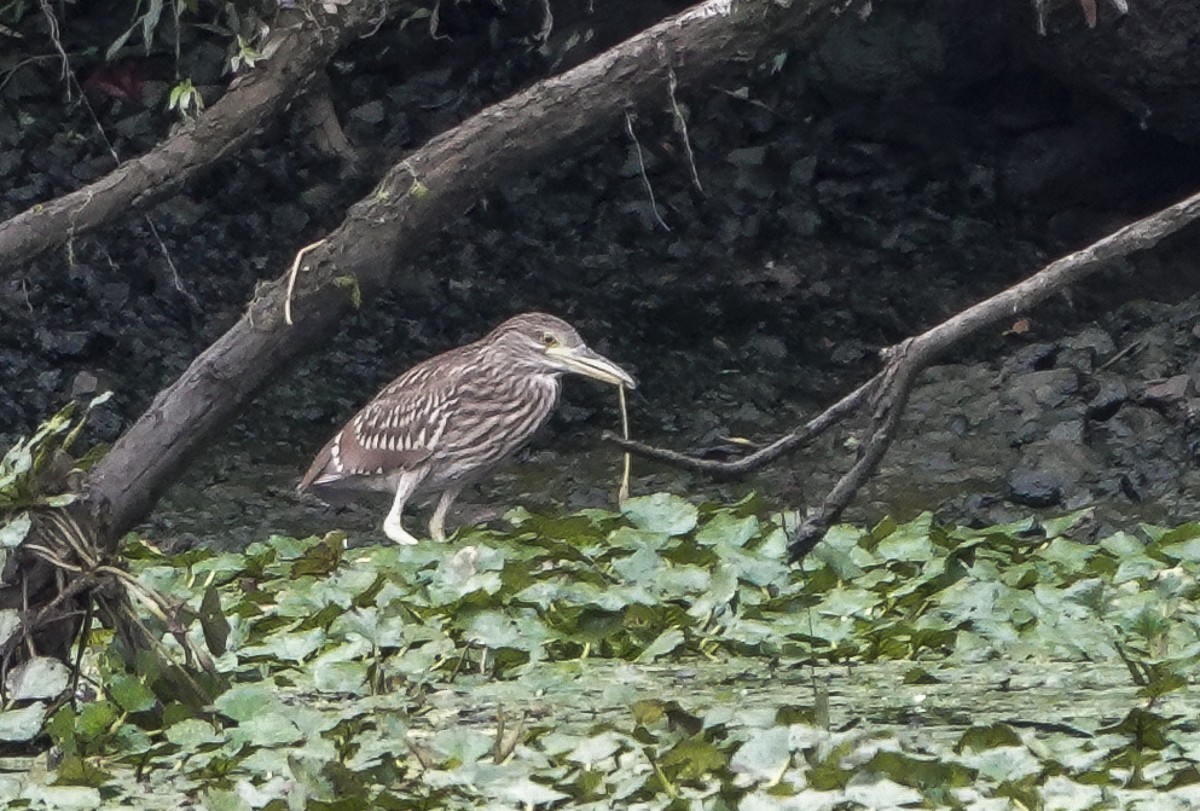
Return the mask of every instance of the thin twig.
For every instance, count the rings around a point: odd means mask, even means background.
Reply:
[[[1096,372],[1104,371],[1124,357],[1141,348],[1142,344],[1142,339],[1137,339],[1115,354],[1104,363],[1097,367]]]
[[[691,177],[693,184],[701,194],[705,193],[698,174],[694,152],[691,143],[686,118],[676,98],[677,78],[673,68],[668,64],[668,94],[676,129],[681,138]]]
[[[641,177],[649,198],[652,210],[657,221],[666,231],[671,232],[670,228],[665,222],[659,212],[655,199],[653,189],[646,170],[642,149],[633,129],[633,116],[627,110],[625,114],[626,129],[635,148]]]
[[[801,447],[858,409],[882,379],[882,373],[872,378],[817,416],[772,443],[749,455],[733,461],[723,461],[701,458],[635,441],[623,439],[609,432],[603,433],[602,438],[639,456],[660,461],[675,467],[716,476],[736,477],[758,470]]]
[[[184,287],[179,271],[170,254],[154,222],[148,215],[144,215],[144,219],[157,243],[172,275],[173,285],[176,291],[184,295],[197,310],[201,309],[200,303],[196,297]]]
[[[285,323],[289,326],[293,325],[291,304],[300,265],[305,255],[325,243],[326,239],[321,239],[302,248],[297,252],[289,272],[288,282],[284,304]]]
[[[909,395],[919,373],[928,363],[927,359],[903,353],[890,363],[878,396],[870,438],[860,449],[857,461],[838,481],[825,497],[819,509],[789,533],[789,558],[793,563],[802,560],[841,515],[857,493],[875,471],[895,436]]]
[[[67,100],[72,102],[73,79],[70,69],[70,61],[61,41],[58,21],[48,0],[40,0],[40,6],[47,23],[50,39],[56,50],[61,61],[60,77],[66,86]]]
[[[543,16],[542,23],[539,31],[535,36],[535,41],[542,43],[547,42],[553,29],[554,19],[549,0],[541,0]]]

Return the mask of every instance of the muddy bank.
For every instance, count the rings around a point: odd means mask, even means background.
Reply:
[[[997,358],[934,366],[913,393],[900,434],[875,478],[847,514],[847,520],[873,522],[888,514],[902,519],[930,509],[947,521],[982,525],[1092,508],[1096,532],[1136,528],[1140,522],[1175,524],[1200,514],[1200,360],[1200,296],[1174,305],[1135,301],[1060,338],[1040,334],[1000,337]],[[269,533],[312,533],[339,526],[363,540],[379,537],[385,499],[335,511],[292,492],[298,473],[320,441],[314,437],[310,448],[290,442],[225,442],[171,493],[145,532],[166,545],[201,543],[232,547]],[[565,407],[533,445],[489,482],[464,492],[450,525],[498,520],[512,505],[543,511],[614,507],[620,471],[619,453],[597,441],[599,430],[617,425],[615,397],[584,382],[569,381]],[[714,390],[690,405],[667,412],[658,402],[672,402],[670,395],[643,388],[634,399],[633,422],[637,434],[683,450],[730,448],[729,437],[769,439],[805,418],[806,408],[780,397],[772,409],[733,399],[739,391],[771,392],[773,376],[751,369],[727,369]],[[652,463],[634,461],[634,494],[670,490],[697,500],[736,500],[753,491],[762,494],[769,509],[803,509],[819,500],[854,459],[855,426],[846,426],[781,464],[739,482],[717,482]]]

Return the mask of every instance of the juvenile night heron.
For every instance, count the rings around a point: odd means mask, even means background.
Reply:
[[[614,363],[589,349],[571,326],[559,318],[540,313],[526,313],[507,320],[483,338],[424,361],[394,380],[333,436],[317,456],[297,489],[336,499],[356,490],[384,491],[395,495],[382,529],[390,539],[402,544],[417,543],[401,524],[403,507],[412,496],[441,493],[429,524],[429,535],[436,541],[445,540],[444,523],[448,509],[465,486],[479,480],[530,439],[558,404],[562,374],[570,372],[633,389],[634,379]]]

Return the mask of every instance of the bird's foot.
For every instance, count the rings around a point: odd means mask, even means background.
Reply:
[[[414,545],[418,542],[416,538],[404,530],[399,520],[393,521],[391,517],[385,520],[383,527],[384,532],[389,539],[401,545]]]

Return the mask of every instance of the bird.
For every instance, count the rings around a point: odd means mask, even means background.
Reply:
[[[392,505],[382,525],[386,537],[399,544],[415,544],[418,540],[402,527],[402,512],[412,497],[436,493],[441,494],[427,526],[431,539],[444,542],[446,513],[465,486],[486,477],[531,438],[558,405],[563,374],[573,373],[632,390],[637,387],[634,378],[618,365],[590,349],[572,326],[556,316],[534,312],[512,316],[479,340],[426,359],[388,384],[332,437],[319,452],[297,488],[336,502],[357,491],[380,491],[392,494]]]

